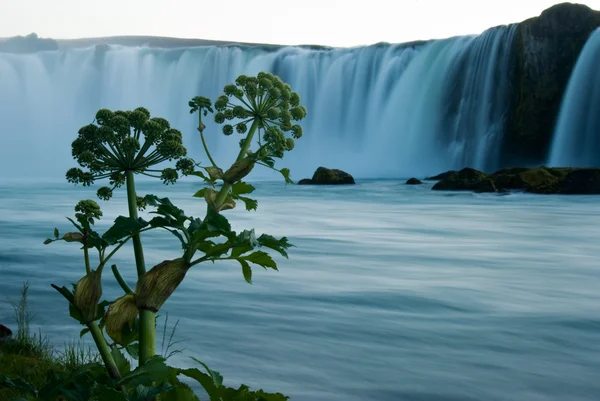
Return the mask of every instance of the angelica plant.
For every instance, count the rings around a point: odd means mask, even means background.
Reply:
[[[189,101],[190,113],[197,113],[198,129],[208,163],[204,165],[188,158],[181,134],[164,119],[152,118],[144,107],[125,112],[102,109],[96,115],[95,122],[82,128],[72,145],[72,155],[80,166],[67,171],[67,182],[89,186],[102,179],[109,183],[96,191],[100,199],[108,201],[118,187],[126,186],[129,213],[117,217],[111,227],[101,235],[94,230],[94,223],[103,216],[99,205],[93,200],[80,201],[75,208],[75,219],[69,219],[76,230],[60,236],[58,229],[45,243],[61,241],[78,243],[82,248],[85,274],[71,289],[52,285],[68,300],[70,315],[85,326],[80,335],[90,333],[101,355],[109,379],[93,376],[93,384],[83,385],[87,392],[78,395],[82,399],[147,400],[160,395],[161,400],[197,400],[196,396],[176,377],[183,375],[198,381],[213,400],[285,400],[284,395],[250,391],[244,384],[238,390],[226,387],[220,374],[198,361],[205,369],[179,369],[165,365],[165,359],[155,355],[155,315],[179,286],[190,269],[202,263],[235,260],[241,267],[243,278],[250,284],[253,279],[253,267],[278,270],[277,263],[267,251],[274,251],[286,258],[291,244],[286,237],[279,238],[266,234],[257,235],[253,229],[235,232],[224,213],[243,202],[247,211],[257,210],[258,202],[248,197],[256,188],[243,180],[258,165],[280,172],[287,182],[291,182],[289,169],[276,169],[276,161],[292,150],[303,133],[299,122],[307,115],[298,94],[277,76],[262,72],[255,77],[239,76],[213,103],[207,98],[199,96]],[[134,175],[143,175],[161,179],[166,184],[175,183],[181,174],[200,177],[205,184],[193,195],[204,203],[198,205],[204,217],[189,215],[167,198],[154,195],[137,196]],[[110,267],[124,294],[111,302],[101,300],[103,272],[113,256],[131,239],[133,243],[138,282],[132,287],[126,283],[116,265]],[[155,229],[167,230],[181,245],[180,255],[172,260],[158,261],[147,271],[140,234]],[[204,120],[210,113],[226,137],[236,133],[242,137],[232,143],[240,148],[237,158],[230,167],[224,168],[217,163],[207,146]],[[139,367],[133,371],[123,352],[139,360]],[[151,219],[139,218],[138,209],[151,208]]]

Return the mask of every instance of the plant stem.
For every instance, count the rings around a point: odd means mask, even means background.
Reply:
[[[202,116],[202,110],[200,110],[198,116],[199,114],[199,121],[198,130],[200,133],[201,140],[206,154],[209,159],[209,160],[214,167],[218,167],[216,163],[212,157],[208,149],[203,133],[204,127],[203,129]]]
[[[245,156],[249,148],[250,148],[253,137],[258,127],[258,123],[257,120],[254,120],[251,126],[245,141],[244,145],[241,150],[235,162],[241,161]],[[215,206],[218,207],[222,205],[226,199],[232,184],[224,183],[219,192],[215,200]]]
[[[84,245],[84,256],[85,264],[86,274],[89,274],[91,271],[88,248]]]
[[[149,310],[142,309],[140,313],[139,340],[139,360],[141,366],[150,358],[155,355],[155,313]],[[126,174],[127,186],[127,192],[129,212],[130,218],[138,219],[137,206],[137,197],[135,189],[134,174],[133,170],[128,170]],[[146,272],[143,249],[140,236],[139,234],[133,234],[132,238],[136,263],[138,278]]]
[[[87,324],[95,343],[102,358],[106,368],[111,378],[115,380],[120,380],[121,376],[117,366],[112,356],[110,349],[102,332],[96,322],[91,322]]]
[[[133,291],[123,278],[116,264],[111,265],[111,269],[118,283],[125,292],[126,293],[133,293]]]

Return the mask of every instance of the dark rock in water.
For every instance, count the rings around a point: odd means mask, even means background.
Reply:
[[[425,180],[439,181],[445,179],[451,175],[455,173],[457,173],[457,171],[453,170],[451,170],[434,176],[425,178]]]
[[[310,185],[312,184],[312,180],[307,178],[303,179],[302,179],[296,184],[301,185]]]
[[[354,178],[349,174],[341,170],[335,169],[331,169],[320,167],[315,171],[310,183],[314,185],[336,185],[355,184]]]
[[[489,178],[485,178],[473,184],[473,191],[477,193],[488,193],[497,192],[497,189],[493,181]]]
[[[545,10],[539,17],[531,18],[518,24],[515,37],[516,61],[512,79],[513,99],[502,150],[504,156],[501,162],[505,165],[524,163],[540,163],[546,159],[563,96],[573,69],[584,45],[593,31],[600,26],[600,12],[580,4],[562,3]]]
[[[413,177],[414,178],[411,178],[406,181],[406,185],[419,185],[424,183],[418,179]]]
[[[10,340],[12,337],[12,332],[9,328],[5,326],[0,324],[0,343],[6,341]]]
[[[465,168],[457,172],[450,174],[445,178],[440,181],[433,186],[432,190],[464,190],[473,191],[477,189],[482,189],[489,188],[489,183],[480,183],[487,178],[486,174],[480,171],[470,168]]]
[[[600,194],[600,169],[574,169],[569,172],[563,178],[556,181],[551,185],[538,188],[531,192],[542,193],[552,193],[570,195],[591,195]]]

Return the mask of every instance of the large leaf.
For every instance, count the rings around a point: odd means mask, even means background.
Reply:
[[[169,368],[165,363],[165,359],[158,356],[148,359],[145,364],[137,368],[122,378],[118,383],[118,385],[127,385],[136,387],[139,385],[149,385],[156,381],[161,381],[167,378],[169,372]]]
[[[154,195],[146,195],[144,198],[148,205],[156,207],[158,209],[152,214],[158,214],[170,220],[173,227],[181,227],[188,218],[185,214],[183,210],[177,207],[167,198],[159,198]]]
[[[132,234],[137,233],[144,228],[148,226],[148,222],[145,221],[141,218],[136,219],[129,217],[122,216],[118,216],[115,221],[112,227],[103,234],[102,238],[110,244],[114,244]]]
[[[246,197],[241,196],[237,196],[236,200],[237,199],[243,202],[244,202],[246,210],[249,211],[257,210],[258,204],[256,200]]]
[[[261,251],[256,251],[249,255],[242,256],[238,259],[247,261],[261,266],[265,268],[271,268],[277,271],[277,266],[276,262],[272,259],[270,255],[265,252]]]
[[[137,360],[139,359],[139,343],[137,342],[130,344],[125,347],[126,352],[134,359]]]
[[[196,368],[191,368],[187,369],[180,369],[179,373],[195,380],[201,385],[209,396],[211,401],[221,401],[219,388],[214,382],[213,378],[209,375],[202,372]]]
[[[252,271],[251,267],[247,261],[241,259],[237,259],[238,261],[241,265],[244,278],[249,284],[252,284]]]
[[[154,400],[158,395],[163,393],[167,393],[173,389],[173,386],[168,383],[162,383],[157,386],[148,386],[140,385],[136,386],[133,397],[129,397],[131,401],[143,401]]]
[[[245,182],[241,181],[235,183],[232,187],[232,194],[237,196],[238,195],[248,194],[252,193],[255,189],[255,187]]]
[[[20,390],[30,395],[37,396],[38,393],[36,387],[24,380],[20,378],[11,379],[3,375],[0,375],[0,388],[11,388]]]
[[[130,362],[129,361],[118,348],[114,347],[113,349],[112,347],[111,353],[119,371],[122,375],[128,374],[131,370]]]
[[[287,250],[295,245],[290,244],[287,238],[283,237],[279,240],[272,236],[266,234],[262,234],[257,240],[260,246],[266,247],[274,250],[278,252],[283,256],[287,258],[288,257]]]
[[[160,401],[200,401],[200,399],[196,396],[191,388],[181,382],[180,384],[176,385],[175,388],[164,394],[161,394]]]
[[[280,172],[284,178],[287,184],[294,184],[290,177],[290,170],[286,168],[284,168],[280,170]]]
[[[93,401],[129,401],[127,395],[121,391],[116,390],[113,388],[106,386],[100,386],[96,385],[93,390],[91,396]]]

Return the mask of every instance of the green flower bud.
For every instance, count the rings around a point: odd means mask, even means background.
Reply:
[[[176,170],[172,168],[167,168],[161,171],[161,179],[165,185],[172,184],[176,182],[179,177],[179,176]]]
[[[283,101],[289,101],[291,97],[291,91],[287,88],[283,90],[282,89],[280,99]]]
[[[290,120],[286,119],[282,119],[280,126],[282,130],[286,132],[291,130],[292,128],[292,124]]]
[[[226,109],[223,114],[224,114],[224,117],[228,120],[232,120],[234,118],[234,114],[232,109]]]
[[[247,131],[247,125],[244,123],[240,123],[236,125],[236,131],[240,134],[245,134]]]
[[[297,121],[302,120],[306,115],[306,109],[302,106],[297,106],[299,107],[295,107],[290,110],[292,118],[293,119]]]
[[[113,129],[106,125],[100,126],[97,132],[98,137],[100,137],[102,141],[109,142],[113,140],[114,138],[114,133]]]
[[[102,200],[107,201],[113,196],[113,191],[111,188],[107,187],[102,187],[97,190],[97,194],[98,198]]]
[[[72,242],[76,242],[83,243],[84,241],[84,235],[78,232],[70,232],[63,235],[62,239],[67,242],[71,243]]]
[[[160,126],[162,131],[170,129],[170,124],[166,119],[158,117],[155,117],[149,120],[150,121],[156,123]]]
[[[235,96],[236,97],[240,99],[244,96],[244,91],[241,89],[237,89]]]
[[[281,96],[281,91],[280,89],[276,87],[273,87],[269,89],[269,94],[272,98],[279,99]]]
[[[281,110],[278,108],[274,108],[276,107],[269,109],[267,113],[268,118],[272,120],[275,120],[280,117],[281,113]]]
[[[99,270],[92,271],[78,281],[75,287],[74,300],[74,305],[80,312],[84,323],[88,323],[96,320],[98,313],[98,303],[102,295],[102,291],[101,278],[102,268],[97,269]]]
[[[68,170],[66,174],[66,178],[69,183],[77,184],[80,182],[80,178],[83,173],[82,169],[76,168],[72,168]]]
[[[229,101],[227,97],[228,96],[220,96],[215,102],[215,109],[219,111],[224,111],[227,106]]]
[[[227,124],[225,125],[224,125],[222,130],[224,134],[224,135],[228,136],[232,134],[233,134],[233,129],[232,125],[228,124]]]
[[[120,187],[124,184],[125,184],[126,177],[124,173],[118,172],[113,172],[112,174],[111,172],[109,183],[114,187]]]
[[[120,115],[115,115],[110,121],[109,125],[118,136],[123,137],[128,136],[131,132],[129,121],[127,117]]]
[[[279,103],[278,107],[283,111],[289,111],[290,107],[290,102],[283,101]]]
[[[188,158],[184,158],[177,161],[176,165],[176,169],[180,171],[184,175],[188,175],[194,172],[195,164],[193,160]]]
[[[288,151],[290,151],[294,149],[295,145],[294,139],[290,138],[287,138],[286,141],[286,147]]]
[[[139,313],[138,307],[136,305],[136,296],[132,292],[117,299],[110,305],[106,314],[106,323],[105,330],[109,337],[116,343],[123,346],[128,346],[124,342],[122,337],[123,329],[126,327],[131,330]]]
[[[92,152],[88,150],[82,152],[78,155],[77,160],[81,165],[88,166],[95,160],[95,156],[93,152]]]
[[[255,97],[257,93],[258,87],[256,83],[250,81],[250,77],[249,80],[244,87],[244,91],[246,95],[250,98],[251,98]]]
[[[246,142],[246,138],[242,138],[239,143],[240,148],[243,148],[244,147]]]
[[[292,134],[293,138],[297,139],[301,138],[303,134],[303,130],[301,126],[299,125],[294,125],[291,130],[292,130]]]
[[[290,111],[286,109],[287,110],[282,110],[281,115],[281,119],[284,120],[291,120],[292,116],[291,112]]]
[[[259,86],[267,90],[273,87],[273,83],[272,80],[264,77],[263,78],[259,78]]]
[[[292,92],[290,96],[289,102],[291,105],[291,106],[295,107],[299,106],[300,102],[300,97],[297,92]]]
[[[235,81],[238,86],[244,86],[246,84],[248,77],[245,75],[240,75]]]
[[[127,137],[125,138],[124,138],[121,144],[121,148],[124,152],[129,153],[134,153],[140,150],[140,144],[138,140],[134,137]]]
[[[229,96],[233,96],[235,94],[237,90],[236,86],[232,84],[229,84],[224,87],[224,91],[225,95]]]
[[[215,114],[214,119],[217,124],[222,124],[225,120],[225,115],[221,112],[219,112]]]
[[[249,115],[248,111],[246,110],[241,106],[236,106],[232,109],[233,113],[233,116],[240,119],[248,117]]]
[[[79,136],[87,141],[94,141],[98,139],[98,135],[97,134],[98,128],[96,125],[90,124],[81,128],[78,132]]]
[[[107,109],[100,109],[96,114],[95,118],[96,120],[99,125],[104,125],[108,123],[109,123],[113,116],[113,112]]]
[[[157,312],[171,295],[183,280],[187,271],[190,266],[180,258],[173,260],[167,260],[155,266],[140,277],[137,284],[135,291],[137,295],[136,300],[136,304],[139,309],[145,309]]]
[[[79,181],[83,186],[89,186],[94,183],[94,178],[92,174],[88,172],[83,172],[80,174]]]
[[[129,124],[136,130],[141,130],[144,125],[148,120],[150,116],[149,110],[140,107],[133,111],[129,116]]]
[[[180,141],[167,141],[165,142],[161,142],[157,147],[158,152],[164,157],[170,160],[181,157],[186,156],[187,152],[185,148]]]
[[[267,80],[273,81],[274,77],[274,75],[270,73],[266,72],[262,71],[264,72],[259,72],[257,75],[258,80],[265,79],[269,79]]]
[[[86,218],[90,224],[94,224],[94,219],[99,219],[103,214],[99,205],[95,201],[91,200],[83,200],[78,202],[74,209],[76,213],[76,216],[82,216]]]

